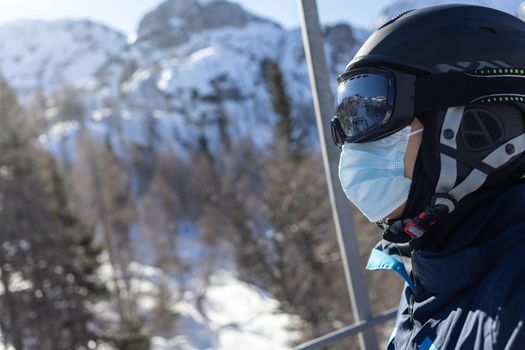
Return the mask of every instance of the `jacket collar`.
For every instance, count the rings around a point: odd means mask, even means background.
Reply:
[[[460,290],[477,282],[511,250],[525,242],[525,184],[514,187],[492,198],[480,206],[455,232],[445,248],[437,252],[419,249],[415,249],[412,253],[412,273],[417,285],[430,292],[437,293],[446,293]],[[431,234],[439,234],[438,231]]]
[[[408,244],[395,244],[383,240],[373,249],[367,266],[367,270],[388,269],[398,272],[412,289],[418,291],[425,290],[435,294],[448,293],[463,289],[477,282],[511,250],[525,243],[525,183],[511,188],[487,200],[476,209],[459,227],[453,234],[444,249],[436,252],[412,247]],[[439,230],[431,234],[438,235]]]

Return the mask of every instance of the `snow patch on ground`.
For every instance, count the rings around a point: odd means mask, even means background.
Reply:
[[[208,254],[206,246],[200,242],[194,227],[190,225],[181,233],[177,246],[180,256],[191,268],[184,281],[186,289],[181,295],[181,283],[180,276],[172,276],[159,268],[132,261],[128,268],[131,276],[131,289],[138,306],[138,311],[146,321],[146,327],[152,335],[152,350],[228,350],[239,349],[262,350],[289,350],[298,341],[300,334],[296,330],[300,324],[299,318],[279,311],[279,302],[266,292],[252,285],[238,279],[232,264],[226,262],[229,258],[219,257],[217,266],[211,274],[205,287],[202,279],[203,261]],[[168,302],[164,307],[176,316],[174,324],[169,326],[169,336],[157,330],[153,324],[152,316],[158,306],[158,299],[160,292],[160,285],[167,289],[167,294],[171,296]],[[103,319],[116,322],[119,318],[113,308],[105,302],[95,307]],[[100,270],[100,276],[111,287],[113,279],[113,273],[106,254],[103,258],[104,263]]]
[[[218,272],[213,276],[205,298],[203,304],[204,315],[197,310],[193,294],[189,293],[185,296],[184,300],[174,305],[174,309],[180,316],[176,326],[180,333],[173,338],[167,339],[157,336],[153,338],[153,348],[157,350],[177,349],[186,350],[214,349],[221,350],[241,349],[262,350],[283,350],[292,348],[291,343],[298,339],[298,333],[288,330],[298,324],[298,320],[287,314],[279,312],[279,303],[270,296],[253,286],[240,281],[236,278],[232,272],[223,270]]]

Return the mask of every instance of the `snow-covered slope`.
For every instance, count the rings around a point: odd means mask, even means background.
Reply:
[[[122,34],[103,25],[89,21],[64,20],[52,22],[34,21],[19,21],[0,26],[0,70],[11,86],[24,95],[30,94],[40,90],[46,93],[93,78],[95,72],[104,65],[117,53],[121,50],[126,43],[125,38]]]
[[[298,320],[290,315],[280,313],[278,302],[261,290],[240,281],[229,271],[219,271],[212,278],[203,304],[204,316],[195,308],[195,297],[192,293],[188,293],[183,301],[173,305],[173,309],[179,316],[177,327],[179,334],[167,339],[161,336],[153,337],[153,347],[157,350],[170,350],[174,349],[187,350],[213,349],[220,350],[244,349],[261,350],[286,350],[291,349],[292,343],[298,339],[298,333],[287,330],[297,324]]]
[[[279,303],[270,295],[259,288],[241,281],[237,278],[228,254],[218,259],[217,267],[209,277],[203,277],[207,268],[204,262],[211,253],[206,246],[199,242],[196,235],[186,231],[179,240],[177,251],[188,267],[183,280],[170,275],[161,269],[136,262],[130,263],[131,284],[139,312],[143,317],[147,331],[152,335],[152,350],[229,350],[240,349],[263,350],[291,350],[293,344],[299,339],[300,335],[296,330],[301,321],[296,317],[283,313],[279,310]],[[100,315],[109,322],[118,320],[114,306],[103,303],[97,306]],[[106,261],[101,268],[100,275],[111,287],[112,271],[110,264]],[[155,316],[160,308],[164,314],[171,312],[174,316],[168,324],[165,318],[161,328]],[[162,305],[158,303],[163,294],[165,298]],[[181,295],[181,283],[186,287]],[[223,248],[217,247],[216,253]]]
[[[249,284],[242,282],[230,271],[222,270],[218,271],[211,277],[205,298],[202,302],[202,311],[196,307],[197,294],[190,291],[184,294],[182,300],[171,300],[166,303],[164,312],[172,312],[175,317],[174,325],[163,325],[175,331],[169,335],[159,334],[158,329],[153,328],[148,319],[154,315],[160,291],[159,286],[169,286],[167,293],[177,295],[176,284],[160,269],[135,263],[130,266],[133,287],[139,296],[136,300],[141,314],[146,321],[146,326],[151,336],[151,350],[229,350],[243,349],[260,350],[291,350],[293,345],[299,339],[300,333],[289,329],[298,326],[299,319],[279,311],[279,303],[265,292]],[[110,324],[118,322],[118,316],[111,304],[103,303],[94,307],[100,317]],[[0,350],[15,350],[12,346],[5,347],[0,331]],[[97,349],[116,350],[107,344],[101,344]],[[107,274],[111,269],[107,263],[103,268],[103,273]]]

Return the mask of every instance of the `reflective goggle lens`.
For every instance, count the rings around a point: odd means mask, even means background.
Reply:
[[[388,72],[379,70],[375,71],[357,71],[353,74],[349,74],[347,77],[343,76],[338,87],[336,100],[335,115],[339,122],[340,128],[349,142],[357,141],[367,134],[371,130],[383,124],[388,118],[392,110],[392,103],[394,96],[394,89],[393,80]],[[334,138],[334,142],[338,143],[341,141]]]

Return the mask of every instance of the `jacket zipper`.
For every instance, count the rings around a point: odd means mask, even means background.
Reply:
[[[415,305],[415,290],[410,293],[409,300],[408,308],[409,318],[411,326],[411,332],[410,330],[409,340],[406,345],[405,350],[407,350],[409,346],[412,342],[412,339],[414,335],[415,327],[414,311]],[[416,279],[414,276],[414,272],[412,267],[411,275],[412,281],[413,279],[414,286],[416,289]],[[411,256],[414,253],[412,252]]]
[[[412,327],[414,327],[414,305],[415,299],[413,294],[410,294],[408,307],[409,317]]]
[[[415,288],[417,288],[416,283],[415,272],[414,274],[413,257],[414,252],[413,250],[410,254],[411,264],[411,270],[409,278],[411,278],[413,282],[414,288],[414,289],[410,295],[409,300],[409,307],[408,305],[409,316],[412,327],[414,327],[414,314],[415,294]]]
[[[403,350],[407,350],[412,342],[412,339],[414,335],[415,326],[414,319],[414,301],[415,299],[413,294],[410,294],[408,306],[408,310],[410,323],[411,325],[410,334],[406,343]]]

